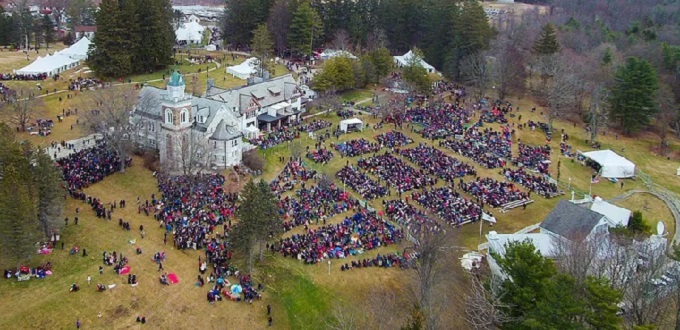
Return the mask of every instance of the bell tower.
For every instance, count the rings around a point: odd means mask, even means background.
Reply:
[[[194,116],[191,104],[192,96],[189,94],[185,94],[185,82],[183,76],[176,70],[172,72],[166,88],[166,93],[162,94],[161,101],[161,135],[159,143],[159,151],[161,167],[171,172],[176,172],[181,171],[182,155],[190,152],[190,131],[193,124],[193,120]]]

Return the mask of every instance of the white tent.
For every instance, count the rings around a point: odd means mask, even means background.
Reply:
[[[249,126],[245,127],[246,137],[250,139],[258,137],[260,134],[260,130],[254,125]]]
[[[591,210],[605,216],[609,221],[612,226],[627,226],[632,212],[629,210],[609,203],[605,201],[602,198],[596,197],[591,206]]]
[[[320,58],[325,60],[328,59],[336,57],[347,57],[351,59],[357,59],[357,57],[345,50],[341,50],[325,49],[319,56]]]
[[[202,40],[205,27],[194,21],[190,21],[185,23],[175,31],[177,41],[184,41],[189,44],[196,43],[200,43]]]
[[[17,74],[47,74],[49,77],[63,72],[76,66],[80,63],[80,60],[71,58],[68,56],[60,54],[56,54],[54,55],[48,55],[45,57],[39,57],[33,62],[25,67],[14,71]]]
[[[252,57],[237,65],[233,66],[227,67],[226,72],[237,78],[242,79],[247,79],[253,74],[257,73],[256,65],[258,60],[254,57]]]
[[[360,119],[356,118],[351,118],[353,119],[348,119],[340,121],[340,127],[341,131],[346,132],[347,132],[348,128],[355,127],[356,127],[360,130],[364,129],[363,128],[363,123]]]
[[[73,59],[81,60],[85,60],[87,59],[89,47],[91,43],[87,37],[83,37],[68,48],[58,52],[55,54],[63,55],[67,56]]]
[[[635,173],[635,164],[623,157],[610,150],[599,150],[597,151],[592,151],[583,153],[584,156],[601,165],[600,175],[605,178],[626,178],[633,177]]]
[[[401,56],[394,56],[394,60],[395,64],[399,67],[404,67],[408,65],[411,60],[413,56],[415,56],[412,51],[410,51],[405,54]],[[426,62],[421,58],[417,59],[419,60],[420,65],[426,69],[428,73],[433,73],[435,72],[435,68],[431,65]]]

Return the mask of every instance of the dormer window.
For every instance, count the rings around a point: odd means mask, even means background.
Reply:
[[[281,89],[280,89],[277,87],[269,87],[268,90],[273,96],[279,96],[281,93]]]

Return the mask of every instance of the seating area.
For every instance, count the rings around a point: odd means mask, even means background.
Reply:
[[[386,214],[394,221],[414,232],[417,233],[424,229],[432,231],[440,231],[441,229],[440,225],[436,221],[414,206],[403,200],[399,199],[400,200],[384,200],[383,204]]]
[[[519,148],[519,153],[518,157],[513,158],[512,163],[514,166],[530,168],[544,174],[548,173],[548,169],[550,158],[551,149],[549,145],[541,146],[530,146],[520,142],[518,146]]]
[[[498,207],[504,204],[511,202],[529,198],[529,194],[523,192],[516,188],[514,183],[500,182],[494,179],[486,177],[487,178],[477,178],[476,180],[464,183],[460,183],[460,188],[464,191],[475,197],[482,202],[483,205],[489,205],[492,207]]]
[[[401,132],[396,131],[391,131],[379,134],[374,138],[379,142],[381,146],[389,148],[405,146],[406,145],[414,142],[412,139]]]
[[[379,144],[362,138],[357,140],[351,140],[336,144],[332,144],[332,147],[340,153],[344,157],[352,157],[359,156],[365,154],[378,152],[381,148]]]
[[[480,126],[477,125],[467,130],[462,140],[448,140],[439,142],[439,146],[448,148],[457,153],[470,158],[479,164],[489,169],[504,167],[507,161],[511,156],[511,142],[510,138],[511,134],[509,127],[503,125],[502,132],[495,131],[490,128],[486,128],[480,131]]]
[[[462,162],[455,158],[449,156],[440,150],[433,147],[422,145],[412,149],[401,149],[398,153],[426,170],[431,175],[436,176],[450,183],[455,183],[455,179],[468,175],[476,175],[477,173],[473,166]]]
[[[437,179],[431,177],[422,170],[417,170],[410,166],[400,159],[387,152],[386,153],[368,158],[361,158],[358,162],[358,166],[374,175],[396,189],[398,193],[401,193],[415,189],[420,189],[427,186],[436,185]]]
[[[461,196],[458,192],[446,187],[432,189],[425,189],[421,192],[415,192],[411,195],[412,199],[431,212],[438,215],[442,219],[453,226],[458,226],[473,221],[481,220],[482,212],[481,206]]]
[[[371,200],[385,196],[388,192],[387,189],[376,182],[367,175],[361,172],[356,168],[352,166],[346,166],[337,172],[337,176],[342,182],[361,195],[365,200]]]
[[[502,169],[500,172],[505,178],[521,185],[533,192],[546,198],[552,198],[564,194],[564,191],[559,190],[557,184],[551,182],[543,175],[535,175],[528,173],[525,169],[521,168],[516,170],[508,169]]]

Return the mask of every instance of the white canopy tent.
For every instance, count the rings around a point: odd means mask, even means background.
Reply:
[[[237,78],[242,79],[248,79],[252,74],[256,74],[257,70],[256,65],[258,60],[254,57],[252,57],[237,65],[233,66],[227,67],[226,72]]]
[[[194,21],[190,21],[185,23],[175,31],[177,41],[183,41],[189,44],[201,43],[205,27]]]
[[[358,128],[359,130],[363,130],[363,121],[357,118],[351,118],[353,119],[348,119],[340,121],[340,130],[346,133],[348,129],[354,127]]]
[[[252,138],[256,138],[259,136],[260,132],[260,130],[254,125],[250,125],[252,126],[247,126],[245,129],[246,134],[245,134],[247,138],[252,139]]]
[[[629,210],[609,203],[605,201],[600,197],[596,197],[593,202],[591,206],[591,210],[605,216],[609,221],[612,226],[627,226],[632,212]]]
[[[593,151],[582,153],[582,155],[601,165],[600,176],[607,178],[627,178],[635,176],[635,164],[623,157],[610,150],[596,150],[598,151]]]
[[[322,53],[318,54],[320,58],[325,60],[336,57],[347,57],[351,59],[357,59],[357,57],[349,52],[350,51],[342,50],[325,49]]]
[[[412,58],[415,55],[411,50],[405,54],[401,56],[393,56],[395,64],[399,67],[404,67],[408,65]],[[428,73],[433,73],[435,72],[435,68],[431,65],[426,62],[421,58],[418,58],[419,62],[422,67],[426,69]]]
[[[88,52],[91,42],[87,37],[83,37],[68,48],[58,52],[56,54],[60,55],[64,55],[69,57],[73,59],[82,60],[86,60],[88,56]]]
[[[39,57],[33,62],[25,67],[14,71],[17,74],[23,74],[27,75],[34,74],[46,74],[49,76],[53,76],[77,66],[80,62],[80,60],[71,58],[68,56],[60,54],[53,55],[48,55],[44,57]]]

